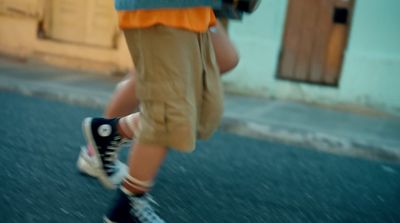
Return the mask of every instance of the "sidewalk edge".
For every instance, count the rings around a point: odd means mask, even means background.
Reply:
[[[276,125],[259,124],[254,122],[240,120],[236,118],[224,116],[222,121],[221,128],[224,131],[233,133],[244,136],[265,140],[269,140],[298,146],[311,148],[320,151],[341,155],[365,158],[375,160],[381,160],[391,162],[400,163],[400,152],[399,152],[393,148],[377,145],[372,145],[368,143],[327,134],[302,130],[288,128]]]

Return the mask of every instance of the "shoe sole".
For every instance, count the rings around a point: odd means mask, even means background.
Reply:
[[[92,160],[97,158],[95,157],[92,158],[87,155],[87,149],[85,146],[81,146],[81,151],[80,153],[76,164],[79,171],[83,174],[97,179],[100,176],[101,170],[98,165]],[[128,173],[127,166],[120,161],[118,159],[115,164],[118,165],[118,172],[113,175],[112,177],[108,177],[108,181],[113,182],[113,185],[115,185],[115,190],[117,187],[117,185],[120,185],[123,179]]]
[[[114,222],[110,220],[106,217],[104,217],[103,220],[104,223],[116,223],[118,222]]]
[[[81,146],[81,152],[79,155],[77,163],[77,167],[80,172],[86,175],[97,178],[99,175],[99,168],[95,167],[94,168],[94,164],[90,164],[90,162],[83,154],[83,152],[87,149],[83,146]]]
[[[108,188],[109,189],[115,189],[116,187],[108,178],[107,174],[106,173],[103,169],[103,165],[100,157],[99,152],[97,149],[97,145],[95,141],[91,132],[91,126],[92,118],[85,118],[83,122],[82,123],[82,130],[84,134],[84,136],[86,140],[89,144],[93,145],[93,147],[98,164],[99,162],[99,167],[97,171],[87,171],[93,173],[95,177],[97,177],[104,187]],[[83,159],[79,165],[80,158],[78,161],[78,169],[80,164],[84,170],[88,170],[87,166],[84,165],[89,165],[88,163],[84,163]]]

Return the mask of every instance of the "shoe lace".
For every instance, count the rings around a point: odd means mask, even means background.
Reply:
[[[142,197],[135,197],[133,196],[130,198],[131,202],[131,214],[138,218],[141,223],[165,223],[155,212],[150,203],[154,204],[158,206],[159,206],[157,202],[153,199],[151,195],[147,194],[146,194]]]
[[[115,136],[114,136],[110,143],[107,147],[107,149],[105,152],[104,160],[109,162],[109,164],[107,164],[104,166],[112,171],[116,168],[116,161],[118,158],[118,152],[122,145],[128,142],[129,140],[121,138],[122,137],[117,135]]]
[[[113,139],[107,147],[107,149],[105,153],[106,155],[105,159],[108,161],[114,162],[117,158],[117,153],[122,143],[121,137],[119,136],[114,136]]]

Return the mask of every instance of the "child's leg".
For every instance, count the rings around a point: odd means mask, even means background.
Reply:
[[[117,86],[104,112],[104,118],[110,118],[122,117],[130,114],[136,110],[139,103],[138,99],[137,99],[135,90],[136,86],[135,74],[136,72],[135,70],[131,70],[127,76],[129,76],[126,79],[119,83],[119,86]],[[86,147],[82,147],[82,151],[79,160],[83,156],[87,156],[86,160],[89,160],[91,156],[93,156],[94,152],[92,146],[88,144]],[[88,163],[86,167],[79,167],[83,173],[86,173],[90,175],[94,174],[90,174],[92,167],[91,168],[89,162],[85,162]]]
[[[123,185],[124,188],[131,192],[135,194],[143,194],[149,190],[156,175],[167,154],[167,148],[163,146],[140,144],[136,143],[130,147],[131,149],[128,162],[129,168],[129,176],[125,178]],[[134,139],[134,135],[138,128],[140,119],[140,113],[135,113],[124,117],[119,120],[117,128],[123,138]]]
[[[154,180],[156,175],[162,164],[169,150],[165,147],[154,145],[134,144],[132,148],[129,158],[129,177],[124,180],[123,186],[129,191],[135,194],[143,194],[149,190]],[[140,182],[144,182],[148,185],[139,185],[135,180],[137,180]],[[130,180],[131,178],[136,179],[134,180]]]
[[[136,96],[135,87],[136,83],[135,78],[135,70],[131,70],[128,78],[122,82],[123,84],[119,87],[117,87],[112,97],[105,110],[104,115],[106,118],[110,118],[121,117],[131,114],[137,107],[139,102]]]
[[[150,203],[152,202],[147,193],[151,188],[155,177],[166,156],[167,152],[166,147],[139,144],[135,144],[134,148],[130,156],[130,171],[122,177],[126,178],[121,188],[118,192],[117,200],[115,200],[115,204],[110,211],[105,217],[104,222],[110,223],[113,222],[141,222],[164,223],[152,209]],[[100,166],[98,176],[105,186],[112,188],[116,185],[111,180],[118,170],[113,163],[115,163],[117,149],[124,138],[132,139],[136,133],[138,127],[137,125],[140,117],[140,113],[135,113],[128,116],[118,119],[86,118],[83,124],[83,128],[85,136],[88,141],[94,147],[96,163]]]
[[[215,31],[211,32],[211,38],[212,44],[214,48],[215,53],[218,66],[221,74],[223,74],[231,70],[236,67],[239,61],[239,56],[237,51],[234,46],[234,45],[230,40],[225,30],[220,21],[217,21],[216,27]]]
[[[209,33],[198,33],[161,26],[156,26],[143,29],[134,29],[124,30],[127,42],[134,60],[137,64],[137,94],[140,101],[140,115],[134,114],[119,119],[118,124],[111,123],[111,137],[116,129],[122,138],[132,138],[135,134],[135,144],[129,158],[129,174],[125,179],[123,185],[118,193],[118,198],[106,218],[107,222],[119,222],[125,217],[144,219],[138,221],[149,222],[163,222],[152,209],[146,198],[156,176],[168,152],[168,148],[173,148],[183,152],[190,152],[194,150],[197,133],[203,138],[211,135],[218,125],[222,111],[222,91],[218,69]],[[91,127],[91,130],[94,134],[110,138],[106,126],[97,123],[103,129]],[[109,155],[107,145],[117,144],[112,142],[106,144],[102,143],[106,155]],[[213,120],[202,114],[212,110]],[[109,159],[103,159],[105,164]],[[181,63],[187,59],[188,63]],[[109,120],[100,120],[105,123]]]
[[[129,76],[120,87],[117,87],[111,99],[104,112],[106,118],[122,117],[130,114],[136,110],[139,103],[136,94],[136,70],[132,70],[129,75]],[[238,54],[220,22],[218,22],[216,26],[216,31],[211,32],[211,38],[217,61],[221,74],[225,73],[233,69],[237,64],[239,59]],[[88,144],[86,147],[82,147],[82,149],[78,159],[78,167],[80,171],[86,174],[97,177],[98,169],[93,156],[95,152],[92,145]],[[117,184],[122,181],[121,177],[125,171],[126,167],[123,163],[118,160],[117,159],[115,165],[117,169],[121,169],[121,171],[117,171],[115,176],[113,176],[111,181],[115,184]]]

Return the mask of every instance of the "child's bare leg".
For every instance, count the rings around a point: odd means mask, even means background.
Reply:
[[[168,151],[166,147],[155,145],[151,145],[137,144],[132,145],[132,147],[130,152],[128,164],[129,166],[129,176],[125,178],[123,183],[123,187],[129,191],[135,194],[142,194],[150,190],[153,181],[159,169],[165,158]],[[128,116],[124,117],[119,120],[118,127],[120,133],[122,137],[132,139],[137,128],[139,123],[140,113],[135,113]]]
[[[117,192],[118,195],[115,204],[104,218],[104,222],[125,222],[126,219],[140,220],[140,222],[150,222],[165,223],[151,208],[149,195],[146,193],[151,189],[155,177],[167,154],[167,149],[159,146],[136,144],[131,151],[129,162],[129,170],[121,173],[121,167],[116,166],[116,155],[121,144],[125,138],[133,139],[138,126],[140,115],[139,113],[135,113],[121,118],[106,119],[102,118],[86,118],[83,123],[83,130],[86,138],[93,147],[96,154],[94,157],[97,161],[96,169],[94,173],[107,188],[116,188],[115,173],[120,180],[118,184],[123,180],[123,184]]]
[[[127,190],[135,194],[142,194],[149,191],[160,167],[165,159],[168,149],[165,147],[154,145],[134,144],[130,153],[129,158],[129,177],[126,178],[123,185]],[[134,181],[136,180],[145,184],[140,186],[140,183]]]
[[[139,103],[136,96],[135,87],[136,83],[135,78],[135,70],[131,70],[128,79],[124,80],[120,86],[121,87],[117,87],[113,94],[111,99],[106,108],[104,115],[106,118],[110,118],[121,117],[131,114],[137,107]]]
[[[216,28],[215,32],[211,32],[211,38],[215,53],[218,66],[219,66],[220,73],[223,74],[231,70],[236,67],[239,61],[239,56],[233,44],[230,40],[224,28],[221,23],[222,22],[217,21]]]
[[[104,118],[110,118],[122,117],[130,114],[136,110],[139,102],[136,96],[136,92],[135,91],[136,87],[136,83],[135,76],[136,72],[135,70],[131,70],[128,75],[130,76],[125,80],[120,83],[120,86],[116,87],[116,89],[113,94],[110,101],[108,103],[104,112]],[[93,148],[89,144],[86,146],[87,150],[87,154],[91,157],[94,153]],[[87,172],[84,169],[83,172]]]

